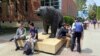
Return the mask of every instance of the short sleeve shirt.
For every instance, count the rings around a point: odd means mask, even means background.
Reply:
[[[31,27],[29,31],[31,34],[33,38],[37,32],[37,29],[35,28],[31,29]]]

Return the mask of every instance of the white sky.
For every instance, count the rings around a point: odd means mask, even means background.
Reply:
[[[96,3],[97,6],[100,6],[100,0],[87,0],[87,5],[91,4]]]

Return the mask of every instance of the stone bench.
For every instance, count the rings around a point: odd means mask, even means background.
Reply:
[[[49,37],[49,33],[48,35],[42,35],[42,33],[39,33],[39,39],[43,41],[38,41],[36,44],[35,49],[41,51],[48,53],[55,54],[56,54],[56,53],[63,45],[65,41],[63,39],[51,38],[47,38]]]
[[[51,38],[46,39],[42,40],[44,41],[40,41],[36,43],[35,49],[41,51],[53,54],[56,54],[60,48],[61,48],[64,43],[63,39]]]
[[[39,33],[39,38],[38,36],[39,40],[43,40],[42,41],[38,41],[35,46],[35,50],[37,50],[42,51],[47,53],[56,54],[57,51],[58,53],[58,51],[63,45],[65,41],[63,39],[51,38],[47,38],[49,37],[49,33],[48,35],[42,35],[42,33]],[[25,45],[24,44],[22,40],[17,43],[21,46]],[[27,37],[29,37],[28,35]]]

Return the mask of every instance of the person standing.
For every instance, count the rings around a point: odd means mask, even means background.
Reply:
[[[71,51],[73,51],[73,50],[76,45],[76,39],[77,41],[77,50],[80,54],[81,50],[81,45],[80,44],[83,32],[83,23],[79,21],[81,20],[75,20],[77,21],[73,23],[72,28],[73,33],[72,36],[73,34],[71,41]]]
[[[98,22],[98,29],[100,26],[100,20],[98,20],[97,24]]]
[[[84,22],[84,29],[88,29],[89,27],[89,22],[90,21],[86,20]]]
[[[95,18],[93,21],[94,30],[96,27],[97,20]]]

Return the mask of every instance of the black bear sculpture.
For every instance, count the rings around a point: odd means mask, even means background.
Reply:
[[[53,7],[49,6],[44,6],[39,8],[34,12],[38,15],[36,16],[40,16],[38,17],[42,18],[43,22],[44,32],[43,34],[48,34],[49,25],[50,27],[51,25],[51,33],[49,37],[54,38],[56,35],[57,29],[59,26],[60,28],[63,23],[63,16],[58,10]]]

